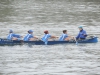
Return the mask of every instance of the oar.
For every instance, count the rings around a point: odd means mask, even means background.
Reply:
[[[49,44],[48,43],[48,41],[45,41],[45,45]]]
[[[74,39],[76,43],[77,46],[78,44],[78,42],[76,38],[74,36]]]
[[[46,46],[48,43],[48,41],[40,39],[42,40],[40,41],[43,41]]]

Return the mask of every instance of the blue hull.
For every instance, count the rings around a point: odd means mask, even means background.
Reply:
[[[45,45],[45,42],[41,41],[21,41],[23,40],[19,41],[16,41],[4,39],[0,39],[0,44],[1,46],[8,45],[12,45],[10,46],[15,45],[21,45],[25,44],[36,45]],[[69,41],[48,41],[47,45],[61,44],[74,43],[75,43],[77,42],[73,40]],[[90,39],[80,40],[77,41],[79,43],[97,43],[98,42],[98,38],[96,37],[94,37]]]

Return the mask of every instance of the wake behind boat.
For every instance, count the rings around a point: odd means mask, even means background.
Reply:
[[[45,45],[45,42],[44,42],[40,40],[34,41],[30,41],[16,40],[12,40],[4,39],[0,38],[0,46],[9,45],[7,46],[19,45],[23,45],[27,44],[34,45]],[[97,43],[98,41],[98,37],[94,36],[92,36],[92,37],[81,40],[77,40],[78,43]],[[76,41],[74,40],[67,41],[63,41],[51,40],[53,41],[48,41],[47,45],[51,45],[60,44],[65,44],[76,43]]]

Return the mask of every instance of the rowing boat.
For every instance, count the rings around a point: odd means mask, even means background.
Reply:
[[[41,41],[42,40],[32,41],[28,41],[18,40],[20,41],[14,40],[9,40],[0,38],[0,46],[8,45],[12,46],[13,45],[21,45],[25,44],[38,45],[45,45],[45,42]],[[76,42],[75,40],[65,41],[60,41],[55,40],[51,41],[48,41],[47,45],[61,44],[73,43],[77,43]],[[89,38],[82,40],[77,40],[78,43],[97,43],[98,41],[98,37],[91,37],[93,38]]]

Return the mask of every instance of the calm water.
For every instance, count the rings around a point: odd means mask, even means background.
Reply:
[[[95,35],[99,37],[100,37],[100,1],[98,0],[77,0],[73,1],[67,0],[0,0],[0,37],[5,39],[8,33],[9,29],[13,29],[15,33],[22,34],[20,35],[24,36],[27,34],[28,29],[33,29],[34,31],[34,35],[40,38],[44,35],[43,31],[45,30],[49,30],[50,34],[60,36],[62,33],[63,28],[68,30],[68,34],[75,36],[77,35],[78,31],[79,31],[77,27],[80,25],[83,25],[85,30],[86,30],[89,35]],[[23,46],[15,46],[11,47],[5,46],[0,46],[0,75],[100,75],[100,42],[99,42],[95,44],[80,44],[77,46],[74,44],[59,45],[47,46],[37,46],[35,45],[31,48],[25,45]]]

